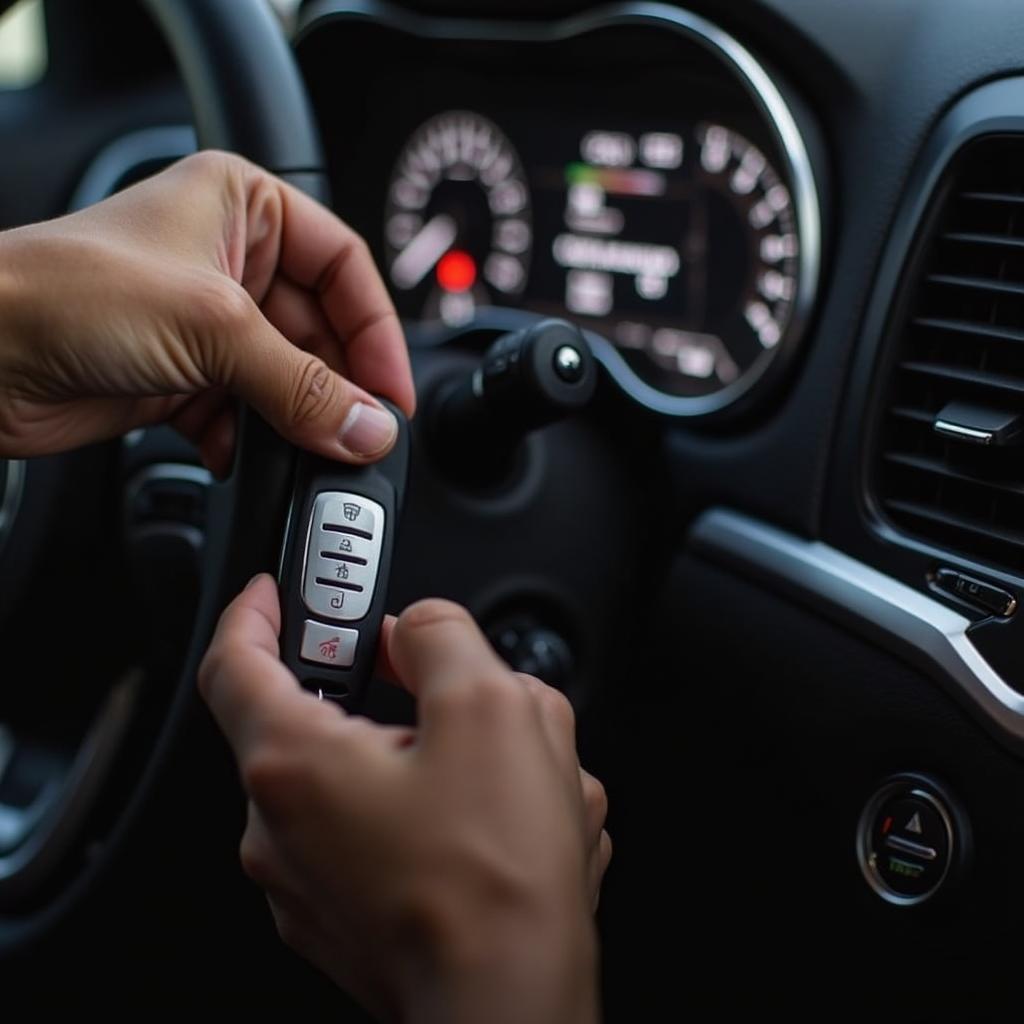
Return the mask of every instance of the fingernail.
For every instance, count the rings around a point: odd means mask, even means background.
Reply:
[[[391,413],[384,409],[371,406],[364,403],[356,403],[350,410],[343,423],[339,433],[339,438],[343,446],[354,454],[362,456],[372,455],[388,447],[397,433],[397,423]]]
[[[263,573],[258,573],[249,580],[244,589],[248,589],[252,586],[262,577]]]

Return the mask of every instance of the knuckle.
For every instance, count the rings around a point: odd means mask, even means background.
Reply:
[[[255,308],[251,297],[240,284],[222,275],[205,275],[193,285],[193,292],[190,302],[194,318],[200,327],[211,332],[216,341],[224,334],[232,335],[245,328],[250,321]]]
[[[476,624],[466,609],[456,603],[438,598],[431,598],[416,602],[404,611],[400,617],[399,624],[404,630],[413,630],[428,629],[439,625],[452,624],[475,630]]]
[[[180,160],[178,165],[184,170],[205,178],[213,178],[221,176],[230,171],[234,165],[241,163],[241,159],[235,155],[222,150],[212,149],[203,149]]]
[[[324,361],[314,356],[308,356],[303,362],[295,380],[291,404],[292,421],[299,426],[316,422],[335,405],[337,394],[337,378]]]
[[[277,875],[270,857],[262,846],[252,839],[251,834],[247,831],[243,836],[239,850],[239,858],[244,874],[262,888],[272,887],[276,882]]]
[[[330,262],[316,283],[315,289],[320,295],[329,292],[336,288],[352,264],[358,265],[373,261],[370,248],[364,237],[346,224],[346,237],[343,245],[336,256]]]
[[[360,262],[371,260],[371,251],[368,243],[362,234],[347,225],[350,232],[346,244],[346,255],[345,262],[348,263],[352,261]]]
[[[439,711],[445,715],[473,720],[480,724],[495,719],[509,719],[515,714],[517,707],[525,708],[530,704],[530,699],[523,688],[511,685],[511,678],[498,672],[489,672],[474,678],[471,685],[452,686],[437,693],[436,704]]]
[[[280,744],[265,743],[258,751],[249,756],[241,766],[241,775],[243,787],[256,805],[273,813],[296,805],[309,784],[308,774],[305,763],[293,753],[282,749]]]
[[[584,773],[583,788],[585,801],[594,819],[603,823],[606,819],[609,807],[607,793],[603,784],[593,776]]]
[[[535,691],[541,703],[543,713],[565,729],[575,730],[575,713],[569,699],[560,691],[542,682]]]

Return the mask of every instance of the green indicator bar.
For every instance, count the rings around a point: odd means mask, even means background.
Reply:
[[[565,175],[567,186],[582,185],[597,185],[609,194],[632,196],[661,196],[665,190],[665,176],[660,172],[637,168],[619,168],[595,167],[579,161],[566,165]]]
[[[575,162],[566,165],[565,175],[566,183],[570,185],[579,184],[599,184],[601,175],[599,170],[581,162]]]
[[[890,871],[896,874],[912,879],[916,879],[920,877],[924,870],[924,866],[916,864],[894,857],[889,857],[888,861]]]

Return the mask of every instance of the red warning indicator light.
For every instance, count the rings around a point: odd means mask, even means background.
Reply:
[[[892,816],[887,816],[884,822],[882,829],[882,834],[885,835],[888,833],[892,825],[893,821]]]
[[[437,280],[442,289],[449,292],[464,292],[469,290],[473,285],[476,279],[476,269],[475,262],[469,254],[461,250],[451,250],[441,257],[437,265]]]

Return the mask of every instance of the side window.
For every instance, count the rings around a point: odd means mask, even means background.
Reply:
[[[24,88],[38,82],[45,72],[47,60],[46,38],[42,0],[19,0],[0,17],[0,89],[13,89]]]

